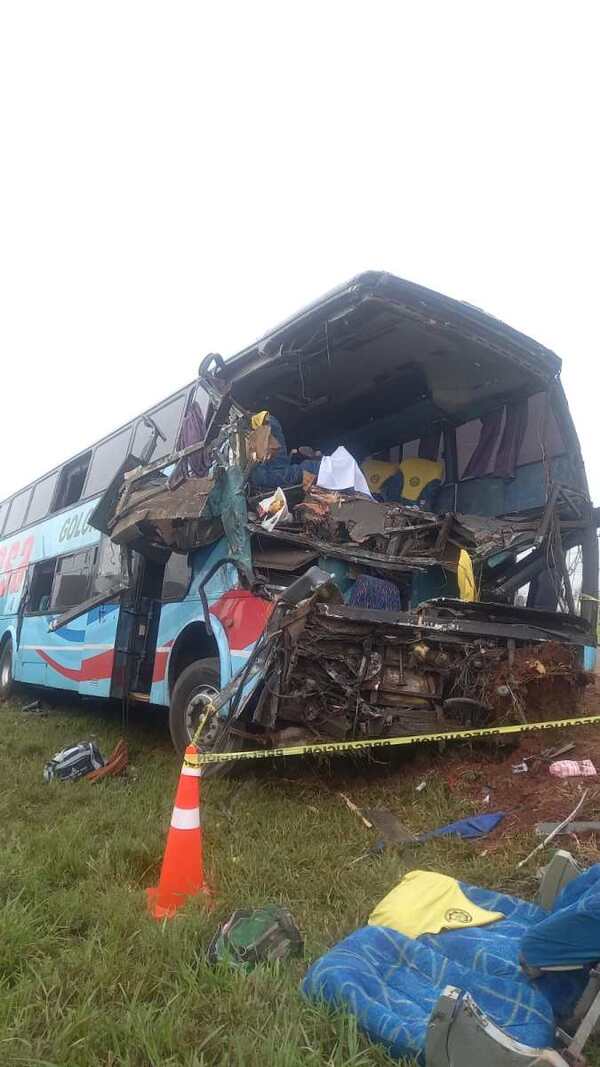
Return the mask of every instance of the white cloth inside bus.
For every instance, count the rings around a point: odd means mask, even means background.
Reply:
[[[317,485],[328,489],[341,491],[351,489],[371,497],[371,493],[365,477],[358,464],[352,456],[343,446],[339,446],[332,455],[322,457],[317,479]]]

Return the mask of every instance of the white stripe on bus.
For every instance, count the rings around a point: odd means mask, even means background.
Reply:
[[[66,652],[71,651],[75,652],[80,651],[113,649],[114,644],[83,644],[75,643],[46,645],[19,645],[20,649],[25,650],[29,650],[55,652]]]

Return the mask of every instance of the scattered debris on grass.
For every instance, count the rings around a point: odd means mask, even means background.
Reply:
[[[115,776],[120,774],[128,767],[128,747],[124,739],[120,739],[103,767],[97,769],[91,772],[86,776],[89,781],[99,781],[109,776]]]
[[[44,782],[49,782],[53,780],[66,781],[75,781],[83,777],[93,782],[122,773],[128,765],[128,749],[125,740],[120,739],[107,761],[94,741],[82,742],[56,753],[46,764],[43,771]]]
[[[288,909],[277,905],[266,905],[258,908],[235,910],[227,921],[221,924],[208,947],[207,954],[210,964],[225,963],[246,973],[259,963],[282,961],[295,957],[302,957],[304,950],[304,941],[294,919]]]
[[[547,846],[560,832],[565,827],[572,821],[584,805],[588,795],[589,790],[584,790],[575,807],[567,817],[553,829],[550,832],[526,857],[517,864],[517,869],[520,869],[527,864],[530,860]]]
[[[574,777],[592,777],[598,775],[595,766],[590,759],[585,759],[580,761],[572,760],[561,760],[551,763],[549,767],[549,773],[555,777],[563,778]]]
[[[87,775],[103,767],[105,762],[103,757],[97,745],[92,741],[82,742],[58,752],[46,763],[43,773],[44,781],[49,782],[53,780],[66,781],[74,781]]]

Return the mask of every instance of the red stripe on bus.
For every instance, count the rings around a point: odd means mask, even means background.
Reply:
[[[167,661],[174,641],[167,642],[168,647],[158,650],[155,655],[152,680],[153,684],[164,680],[166,672]]]
[[[69,668],[59,663],[40,649],[36,649],[37,653],[51,668],[64,677],[76,681],[92,681],[106,679],[111,679],[114,656],[114,650],[108,650],[83,660],[79,668]]]
[[[210,608],[211,614],[215,615],[221,622],[227,635],[229,646],[232,651],[241,651],[254,644],[262,633],[273,608],[273,603],[255,596],[247,590],[236,588],[226,592]]]

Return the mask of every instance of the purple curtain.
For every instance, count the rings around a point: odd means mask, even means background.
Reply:
[[[494,472],[496,476],[503,478],[514,478],[517,462],[526,431],[528,419],[528,400],[527,399],[506,406],[506,423],[496,458]]]
[[[205,420],[198,402],[194,400],[185,414],[178,439],[177,448],[182,449],[203,441],[206,434]],[[185,462],[189,473],[197,477],[204,477],[208,471],[202,449],[186,458]]]
[[[481,477],[487,473],[502,423],[503,408],[489,413],[483,417],[479,440],[475,449],[463,473],[460,478]]]
[[[194,400],[189,406],[185,414],[176,444],[176,451],[203,441],[206,435],[206,427],[204,418],[199,404]],[[205,449],[202,448],[179,461],[169,478],[168,482],[169,488],[174,489],[187,477],[204,477],[208,474],[209,466],[206,460]]]

